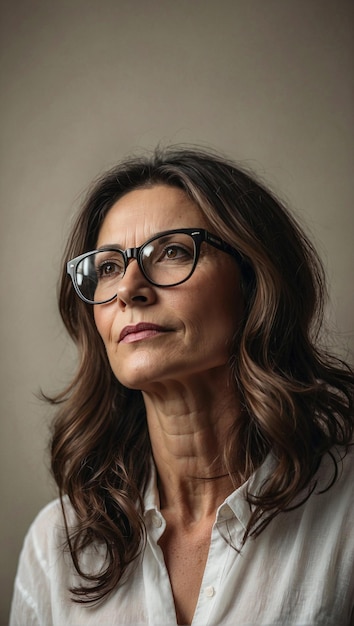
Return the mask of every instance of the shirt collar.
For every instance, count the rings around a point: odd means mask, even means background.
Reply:
[[[263,463],[255,471],[246,482],[239,487],[231,494],[227,497],[223,505],[218,509],[218,513],[224,511],[220,519],[225,519],[226,515],[225,510],[226,506],[230,511],[229,517],[235,516],[239,520],[245,531],[247,527],[254,507],[247,500],[247,494],[257,495],[261,492],[262,487],[271,474],[275,467],[276,463],[272,453],[269,453]]]
[[[265,481],[272,472],[276,464],[273,456],[270,452],[262,464],[249,479],[226,498],[224,502],[217,510],[216,521],[223,521],[234,516],[238,519],[245,530],[247,526],[252,512],[252,506],[247,501],[247,493],[251,493],[256,496],[260,491]],[[144,516],[146,519],[150,517],[152,512],[160,512],[160,499],[157,484],[157,473],[154,461],[152,459],[150,475],[147,485],[144,498]]]
[[[152,458],[151,460],[150,475],[145,492],[144,499],[144,516],[146,516],[149,512],[154,511],[160,511],[160,499],[157,484],[157,473],[155,464]]]

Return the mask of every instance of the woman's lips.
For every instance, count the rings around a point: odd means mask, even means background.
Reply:
[[[152,337],[165,332],[168,332],[168,329],[155,324],[149,323],[138,323],[140,324],[127,326],[123,328],[120,334],[119,339],[119,343],[129,343]]]

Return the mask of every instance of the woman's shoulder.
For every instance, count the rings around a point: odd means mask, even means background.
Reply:
[[[303,502],[307,502],[307,508],[316,512],[318,508],[326,507],[331,509],[336,508],[341,511],[345,517],[348,511],[353,517],[354,507],[354,444],[347,447],[333,447],[322,456],[318,468],[305,488],[297,494],[293,502],[295,504]],[[307,497],[310,492],[311,497]]]
[[[310,491],[311,495],[307,501],[305,497],[305,504],[302,510],[305,519],[312,520],[313,528],[320,524],[327,525],[327,531],[331,525],[334,530],[334,541],[337,541],[336,537],[340,528],[344,537],[353,545],[354,541],[354,445],[350,445],[347,449],[341,448],[333,448],[325,454],[315,475],[305,491],[305,495]],[[303,501],[303,492],[298,495],[299,502]]]
[[[322,459],[319,469],[315,476],[319,489],[325,489],[334,486],[340,491],[342,490],[354,493],[354,441],[347,448],[337,447],[332,448]]]
[[[63,512],[65,511],[65,516],[69,518],[72,522],[74,519],[74,513],[68,497],[64,495],[63,499],[57,498],[48,503],[38,512],[33,521],[30,528],[40,528],[44,530],[48,525],[48,523],[53,524],[63,524],[64,520]]]
[[[29,549],[33,551],[40,560],[46,555],[50,554],[52,550],[65,543],[66,538],[64,512],[65,512],[66,523],[70,526],[75,524],[75,514],[68,498],[65,496],[62,501],[58,498],[50,502],[41,509],[32,522],[27,532],[24,543],[24,549]]]

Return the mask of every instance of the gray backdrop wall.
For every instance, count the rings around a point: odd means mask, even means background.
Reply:
[[[1,528],[2,554],[0,623],[5,625],[18,555],[25,531],[40,507],[56,495],[49,475],[46,449],[51,413],[35,396],[40,387],[49,393],[61,389],[73,369],[75,353],[65,335],[56,310],[56,283],[68,226],[82,194],[92,178],[132,151],[164,144],[186,142],[215,146],[252,168],[281,193],[311,230],[327,267],[330,284],[329,323],[342,353],[353,347],[353,149],[353,2],[347,0],[105,0],[17,0],[2,2],[1,199],[1,458]]]

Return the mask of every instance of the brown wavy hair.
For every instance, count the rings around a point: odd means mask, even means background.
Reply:
[[[246,307],[242,328],[233,344],[230,370],[237,387],[244,410],[226,439],[223,462],[235,484],[245,481],[272,451],[277,465],[258,495],[247,493],[253,512],[243,540],[258,535],[277,514],[291,508],[294,498],[301,493],[301,503],[307,499],[314,488],[313,478],[324,454],[331,453],[332,446],[343,446],[344,454],[353,437],[354,419],[353,415],[354,377],[350,366],[320,347],[319,340],[326,290],[322,265],[310,241],[289,212],[269,190],[241,167],[216,153],[192,148],[177,147],[126,160],[101,177],[88,193],[74,225],[65,251],[59,301],[61,315],[68,332],[78,347],[79,359],[76,375],[67,389],[49,401],[58,405],[51,443],[52,469],[62,500],[67,495],[76,514],[75,528],[66,523],[67,541],[74,565],[82,580],[82,585],[71,590],[77,602],[90,602],[103,599],[128,575],[144,548],[143,496],[151,470],[151,452],[142,393],[122,387],[112,373],[103,344],[94,324],[93,307],[82,302],[74,292],[65,268],[67,260],[95,248],[101,224],[113,204],[129,191],[158,184],[169,185],[183,190],[199,207],[213,231],[237,249],[243,257],[242,276]],[[82,571],[81,555],[92,543],[104,545],[106,557],[104,570],[99,572]],[[337,467],[332,454],[334,468],[332,485],[337,475]]]

